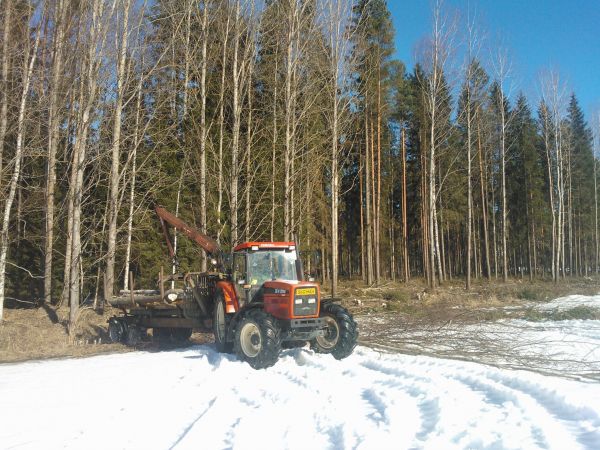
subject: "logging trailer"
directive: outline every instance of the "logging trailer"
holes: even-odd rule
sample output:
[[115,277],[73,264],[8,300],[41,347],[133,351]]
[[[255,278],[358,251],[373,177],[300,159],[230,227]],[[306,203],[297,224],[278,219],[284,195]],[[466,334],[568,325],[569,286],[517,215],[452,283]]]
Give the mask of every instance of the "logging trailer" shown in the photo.
[[150,328],[154,339],[161,343],[186,341],[195,329],[213,330],[217,350],[234,354],[257,370],[275,365],[282,347],[304,346],[307,342],[315,352],[332,354],[338,360],[350,355],[355,347],[358,335],[357,326],[352,316],[343,306],[321,297],[320,286],[312,280],[305,281],[297,245],[293,242],[247,242],[236,246],[229,258],[225,257],[216,241],[194,229],[161,207],[155,207],[171,258],[176,258],[169,226],[178,230],[204,249],[211,262],[212,270],[207,272],[192,272],[165,276],[161,269],[157,290],[133,290],[132,279],[129,291],[121,291],[120,295],[107,299],[110,305],[121,310],[122,314],[108,319],[108,330],[111,341],[137,345]]

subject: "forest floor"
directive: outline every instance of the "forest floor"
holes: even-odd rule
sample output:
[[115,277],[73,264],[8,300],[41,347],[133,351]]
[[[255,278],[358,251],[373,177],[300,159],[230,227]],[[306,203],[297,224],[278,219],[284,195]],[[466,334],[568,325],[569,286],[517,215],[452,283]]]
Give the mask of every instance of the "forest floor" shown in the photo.
[[[419,345],[433,339],[432,330],[436,332],[435,339],[439,338],[439,331],[502,320],[506,318],[517,319],[538,320],[555,313],[541,312],[532,306],[565,295],[591,295],[600,293],[600,278],[567,279],[556,285],[549,281],[509,280],[506,284],[499,281],[475,281],[470,292],[465,291],[463,280],[449,281],[434,291],[429,290],[421,278],[404,283],[384,281],[379,286],[365,287],[361,280],[342,281],[338,296],[342,303],[352,311],[360,325],[360,340],[362,345],[406,353],[432,353],[433,346]],[[101,313],[88,309],[82,310],[75,339],[69,340],[66,327],[68,314],[67,308],[57,309],[45,306],[32,309],[6,309],[4,322],[0,326],[0,363],[60,357],[78,357],[96,354],[126,352],[131,350],[123,345],[110,343],[107,333],[107,319],[119,311],[110,308]],[[599,319],[597,310],[579,306],[553,319]],[[213,337],[208,333],[193,333],[192,344],[211,342]],[[156,344],[144,344],[146,349],[153,350]],[[449,352],[453,349],[451,345],[441,350]],[[324,296],[328,295],[327,286],[324,286]]]

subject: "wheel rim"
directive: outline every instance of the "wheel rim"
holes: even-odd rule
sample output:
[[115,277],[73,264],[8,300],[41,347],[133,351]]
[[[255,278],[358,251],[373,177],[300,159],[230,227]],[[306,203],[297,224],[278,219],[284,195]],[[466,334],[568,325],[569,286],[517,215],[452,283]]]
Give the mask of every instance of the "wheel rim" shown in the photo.
[[225,333],[225,316],[224,312],[223,303],[219,302],[217,305],[217,309],[216,326],[217,336],[216,336],[219,341],[224,341]]
[[257,325],[253,323],[246,323],[242,328],[240,334],[240,345],[242,350],[245,355],[251,358],[256,357],[259,353],[261,349],[262,344],[262,340],[259,329]]
[[335,320],[335,319],[329,316],[325,316],[324,318],[326,322],[326,328],[323,336],[318,336],[316,339],[320,346],[326,349],[332,349],[337,344],[339,337],[339,326]]

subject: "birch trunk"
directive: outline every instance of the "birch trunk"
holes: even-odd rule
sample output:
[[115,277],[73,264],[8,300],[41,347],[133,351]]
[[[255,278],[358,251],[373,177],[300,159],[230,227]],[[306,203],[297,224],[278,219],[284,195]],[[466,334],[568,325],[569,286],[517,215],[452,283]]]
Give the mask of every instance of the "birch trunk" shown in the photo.
[[233,125],[232,136],[231,159],[231,201],[230,205],[231,227],[231,244],[233,248],[238,244],[238,185],[239,169],[238,165],[239,161],[239,141],[241,114],[240,98],[240,85],[239,58],[240,32],[240,0],[237,0],[235,8],[234,41],[234,49],[232,74],[233,78]]
[[[206,146],[207,138],[206,113],[207,91],[206,86],[207,68],[208,64],[207,43],[209,38],[208,31],[208,16],[209,0],[203,1],[202,24],[202,36],[203,40],[202,44],[201,55],[202,60],[201,67],[200,92],[201,98],[200,121],[200,181],[200,231],[203,235],[207,233],[207,208],[206,185]],[[201,271],[205,272],[207,269],[207,257],[203,250],[201,264]]]
[[227,50],[229,34],[230,14],[231,13],[227,12],[227,19],[224,33],[222,59],[221,62],[222,67],[221,76],[221,81],[219,99],[219,139],[218,166],[217,189],[218,193],[217,208],[217,221],[218,225],[217,240],[220,244],[223,227],[222,219],[223,215],[222,211],[223,201],[223,188],[224,182],[223,178],[224,130],[224,107],[225,81],[227,66]]
[[10,60],[9,53],[10,28],[12,21],[11,22],[12,2],[10,1],[5,1],[5,7],[3,33],[2,56],[2,85],[0,115],[0,184],[2,180],[3,168],[3,162],[4,146],[7,128],[8,118],[8,91],[9,87],[8,82],[8,76]]
[[18,186],[18,182],[21,175],[21,169],[23,157],[23,141],[25,130],[25,116],[27,100],[30,87],[33,70],[37,55],[37,51],[41,34],[41,26],[37,31],[33,49],[28,45],[26,46],[22,78],[22,88],[17,123],[17,133],[13,172],[10,181],[8,194],[5,201],[2,222],[2,227],[0,237],[0,323],[3,319],[3,311],[5,295],[6,266],[9,244],[9,230],[11,210],[15,197]]
[[292,88],[294,64],[293,59],[293,50],[296,18],[295,13],[295,2],[290,2],[290,10],[288,14],[288,28],[286,56],[285,96],[285,141],[284,166],[284,241],[289,241],[291,230],[291,207],[290,203],[291,179],[291,174],[290,169],[292,154],[292,114]]
[[490,246],[489,245],[488,219],[487,208],[487,198],[485,186],[486,182],[484,174],[483,155],[483,151],[481,141],[481,134],[478,126],[478,133],[477,137],[478,143],[478,151],[479,169],[481,204],[483,230],[483,234],[485,259],[486,276],[490,281],[491,279]]
[[55,217],[54,219],[56,176],[56,157],[60,131],[58,99],[63,73],[63,52],[65,36],[66,18],[66,4],[65,0],[58,0],[55,13],[56,18],[54,44],[54,54],[52,64],[52,76],[48,116],[48,156],[46,186],[46,230],[44,276],[44,303],[52,303],[52,276],[54,231]]
[[[124,94],[126,60],[127,52],[129,27],[128,26],[129,12],[131,4],[131,0],[124,0],[123,5],[123,19],[119,52],[117,64],[117,87],[113,128],[111,155],[111,169],[109,177],[109,183],[110,189],[109,193],[108,230],[108,237],[104,294],[105,298],[109,298],[113,297],[114,281],[115,255],[117,235],[118,202],[120,183],[120,144],[121,138],[123,98]],[[129,275],[125,273],[125,279]]]
[[96,52],[101,51],[104,46],[108,24],[116,5],[116,0],[113,0],[110,11],[105,14],[104,9],[105,4],[100,0],[94,0],[92,6],[90,30],[90,39],[88,43],[88,53],[86,59],[86,72],[82,79],[79,103],[83,108],[78,120],[76,141],[73,150],[72,179],[74,183],[71,187],[73,207],[72,216],[68,218],[72,225],[69,288],[70,311],[69,318],[69,334],[73,337],[74,328],[78,315],[82,285],[81,242],[81,221],[84,181],[84,172],[86,165],[86,149],[92,110],[96,97],[98,85],[98,73],[100,61],[96,56]]

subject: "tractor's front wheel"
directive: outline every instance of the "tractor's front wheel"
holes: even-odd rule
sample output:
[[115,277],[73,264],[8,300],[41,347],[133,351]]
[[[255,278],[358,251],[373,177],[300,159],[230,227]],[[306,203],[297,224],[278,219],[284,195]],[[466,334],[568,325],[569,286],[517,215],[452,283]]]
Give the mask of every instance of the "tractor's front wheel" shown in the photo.
[[311,341],[311,348],[318,353],[329,353],[339,360],[345,358],[351,354],[356,346],[358,335],[357,325],[352,316],[346,308],[334,303],[324,303],[321,308],[321,318],[325,319],[327,326],[324,331],[324,335],[318,337]]
[[277,361],[281,348],[281,332],[279,327],[274,318],[270,315],[259,309],[252,309],[245,313],[237,325],[234,344],[234,348],[235,352],[240,359],[247,362],[255,369],[261,369],[273,366]]

